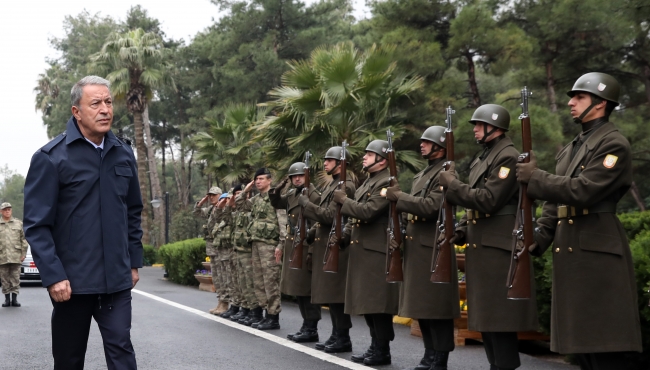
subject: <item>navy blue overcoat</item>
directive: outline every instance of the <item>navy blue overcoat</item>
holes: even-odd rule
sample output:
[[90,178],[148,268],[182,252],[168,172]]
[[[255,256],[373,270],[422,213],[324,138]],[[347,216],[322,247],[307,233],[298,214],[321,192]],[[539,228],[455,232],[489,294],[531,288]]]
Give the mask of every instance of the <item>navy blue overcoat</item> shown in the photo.
[[25,184],[24,205],[24,232],[45,287],[64,280],[70,280],[72,294],[112,293],[132,288],[131,268],[142,267],[143,251],[142,244],[141,213],[143,206],[136,169],[136,162],[132,149],[121,141],[110,131],[105,135],[103,152],[101,156],[95,147],[83,137],[77,126],[76,118],[72,117],[67,124],[66,131],[41,148],[33,155]]

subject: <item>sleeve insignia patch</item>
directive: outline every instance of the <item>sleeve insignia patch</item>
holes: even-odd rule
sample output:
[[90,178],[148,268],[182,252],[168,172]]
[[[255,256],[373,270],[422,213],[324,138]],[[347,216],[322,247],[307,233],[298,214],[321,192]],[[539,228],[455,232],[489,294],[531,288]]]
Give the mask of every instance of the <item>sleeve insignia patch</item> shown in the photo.
[[498,174],[499,178],[504,179],[505,179],[508,177],[510,170],[509,168],[505,167],[501,167]]
[[605,158],[603,162],[603,165],[607,168],[613,168],[615,165],[618,159],[618,157],[614,155],[610,154],[608,154]]

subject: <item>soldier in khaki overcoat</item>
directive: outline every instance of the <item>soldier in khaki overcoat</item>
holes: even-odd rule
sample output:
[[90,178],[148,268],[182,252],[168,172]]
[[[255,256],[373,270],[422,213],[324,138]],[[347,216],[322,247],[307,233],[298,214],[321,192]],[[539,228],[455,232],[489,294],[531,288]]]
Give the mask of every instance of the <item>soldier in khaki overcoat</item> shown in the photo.
[[2,292],[5,296],[5,301],[1,307],[19,307],[22,305],[16,300],[19,293],[20,283],[20,267],[26,256],[28,245],[24,235],[22,222],[12,217],[12,207],[10,203],[5,202],[0,205],[0,209],[2,216],[0,219],[0,278],[2,286]]
[[374,140],[368,144],[363,161],[363,167],[369,174],[368,179],[356,190],[354,199],[348,198],[346,193],[341,190],[334,190],[333,200],[342,205],[341,213],[349,217],[343,237],[348,240],[350,249],[345,298],[345,312],[351,315],[363,315],[369,328],[372,341],[371,347],[363,354],[351,356],[352,361],[361,362],[370,366],[390,364],[391,360],[389,343],[394,339],[392,318],[398,310],[399,285],[386,282],[386,261],[389,202],[380,192],[389,186],[389,176],[387,158],[388,142],[383,140]]
[[551,318],[551,350],[564,354],[577,354],[582,369],[623,369],[623,351],[642,351],[636,283],[631,254],[625,231],[615,213],[617,203],[630,187],[632,180],[632,156],[630,144],[609,119],[610,114],[618,104],[619,86],[614,77],[601,73],[588,73],[578,79],[568,94],[571,98],[568,104],[575,122],[581,124],[582,132],[557,154],[555,175],[539,169],[533,154],[529,164],[517,165],[518,180],[528,184],[528,195],[534,199],[545,200],[542,216],[539,220],[532,253],[539,256],[552,245],[553,261],[552,309]]
[[[323,342],[317,343],[315,348],[330,353],[352,352],[352,346],[348,330],[352,327],[351,316],[345,313],[345,296],[349,249],[343,249],[339,250],[338,273],[332,273],[323,271],[325,256],[330,232],[332,228],[332,224],[337,212],[337,204],[331,200],[333,193],[339,186],[341,171],[341,155],[342,147],[337,146],[329,148],[324,157],[324,169],[328,175],[332,176],[332,181],[327,185],[322,193],[318,204],[311,203],[303,194],[298,201],[305,204],[305,216],[317,222],[311,229],[314,235],[314,240],[309,248],[309,256],[314,266],[312,273],[311,290],[312,303],[328,305],[333,329],[330,338]],[[356,189],[355,185],[348,177],[345,186],[345,190],[348,197],[353,197]],[[346,163],[350,157],[346,149]]]
[[[274,208],[279,209],[286,209],[287,217],[287,237],[284,244],[284,250],[276,250],[276,262],[282,262],[282,271],[280,283],[280,289],[281,293],[296,297],[303,322],[300,331],[287,335],[287,339],[300,343],[319,341],[317,325],[321,318],[321,305],[311,304],[311,286],[312,272],[307,262],[308,252],[308,245],[304,240],[302,268],[298,269],[290,268],[290,260],[295,239],[299,237],[296,229],[298,225],[302,207],[297,201],[303,191],[305,183],[305,172],[310,170],[304,162],[298,162],[291,165],[288,171],[288,179],[275,188],[269,191],[269,198]],[[310,184],[307,197],[311,203],[318,203],[320,195],[314,186]],[[282,195],[282,191],[289,181],[294,186]],[[311,220],[308,220],[305,224],[308,231]]]
[[428,128],[421,137],[420,152],[423,158],[428,160],[428,166],[414,176],[411,194],[402,193],[399,186],[388,187],[386,196],[389,201],[397,201],[397,210],[406,214],[406,233],[404,237],[404,280],[400,287],[399,316],[417,319],[420,327],[425,348],[425,353],[421,361],[413,370],[440,370],[447,369],[449,352],[455,348],[453,319],[460,317],[458,282],[455,252],[452,248],[452,276],[450,284],[432,284],[430,280],[431,274],[431,259],[435,244],[436,224],[441,206],[442,194],[438,181],[438,176],[442,169],[446,156],[445,127],[435,126]]
[[[518,199],[518,186],[514,172],[519,153],[505,133],[509,128],[510,116],[506,108],[493,104],[486,104],[476,109],[470,121],[474,126],[473,130],[478,143],[484,145],[484,151],[471,163],[468,185],[454,178],[453,170],[440,172],[439,181],[441,186],[447,187],[447,199],[453,204],[466,208],[466,213],[461,220],[457,229],[456,244],[467,243],[466,262],[468,321],[469,330],[481,332],[487,357],[492,369],[514,369],[520,366],[517,332],[536,330],[538,326],[535,294],[529,300],[508,300],[506,283],[511,257],[512,236]],[[534,282],[531,273],[531,283],[534,288]]]

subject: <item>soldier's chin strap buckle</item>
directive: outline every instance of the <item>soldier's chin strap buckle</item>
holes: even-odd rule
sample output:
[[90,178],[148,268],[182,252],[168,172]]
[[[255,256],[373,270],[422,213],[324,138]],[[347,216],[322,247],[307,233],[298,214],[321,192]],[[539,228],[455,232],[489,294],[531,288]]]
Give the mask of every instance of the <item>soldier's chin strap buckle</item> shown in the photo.
[[573,119],[574,123],[578,124],[582,124],[584,117],[598,104],[594,104],[592,101],[592,104],[588,107],[585,110],[580,116]]

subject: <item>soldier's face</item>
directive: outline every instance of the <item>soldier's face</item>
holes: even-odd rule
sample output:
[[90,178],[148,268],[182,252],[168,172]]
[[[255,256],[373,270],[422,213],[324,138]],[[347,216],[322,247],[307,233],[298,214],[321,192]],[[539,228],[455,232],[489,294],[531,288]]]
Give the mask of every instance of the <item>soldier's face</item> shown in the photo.
[[[383,169],[387,166],[386,161],[384,158],[373,152],[367,151],[363,158],[363,167],[366,168],[370,167],[369,171],[370,173],[379,171],[379,170]],[[380,163],[373,165],[376,161]]]
[[[592,103],[592,99],[591,94],[588,93],[578,92],[569,100],[568,105],[570,108],[570,112],[573,118],[579,117]],[[595,106],[582,120],[582,122],[587,122],[594,119],[604,115],[603,113],[606,105],[606,101],[603,102]]]
[[324,160],[324,170],[328,173],[332,173],[332,172],[336,166],[336,162],[338,162],[334,159],[329,158]]
[[426,140],[421,140],[420,147],[422,157],[423,156],[428,156],[431,152],[433,148],[433,142]]
[[263,191],[269,188],[271,183],[271,177],[266,175],[260,175],[255,178],[255,184],[256,188],[260,191]]
[[219,198],[221,194],[211,194],[209,195],[210,203],[214,206],[216,206],[218,204]]
[[83,87],[83,91],[79,106],[72,106],[72,112],[77,120],[80,129],[85,137],[102,136],[111,129],[113,118],[113,102],[108,87],[101,85],[88,85]]
[[4,219],[10,219],[12,215],[12,208],[9,207],[2,210],[2,215]]
[[294,187],[299,187],[304,185],[305,181],[305,175],[293,175],[292,177],[291,175],[291,180]]

